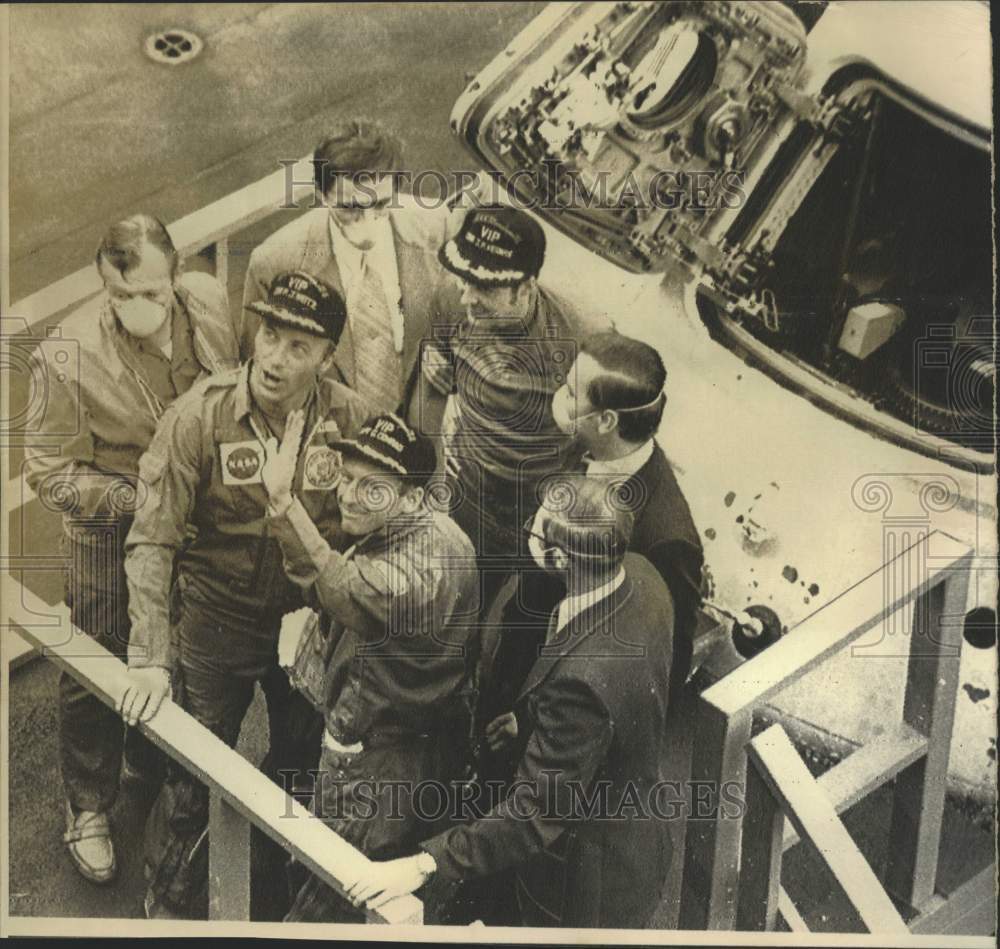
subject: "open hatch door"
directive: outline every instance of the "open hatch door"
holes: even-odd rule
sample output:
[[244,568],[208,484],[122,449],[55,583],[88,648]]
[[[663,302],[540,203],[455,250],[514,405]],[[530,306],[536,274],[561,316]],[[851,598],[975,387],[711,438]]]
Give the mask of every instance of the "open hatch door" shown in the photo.
[[669,2],[643,2],[553,4],[477,77],[456,104],[452,126],[484,164],[500,173],[517,196],[573,238],[622,267],[637,273],[709,266],[720,273],[733,268],[720,241],[751,185],[797,117],[825,120],[822,106],[800,93],[807,36],[800,20],[782,4],[762,2]]

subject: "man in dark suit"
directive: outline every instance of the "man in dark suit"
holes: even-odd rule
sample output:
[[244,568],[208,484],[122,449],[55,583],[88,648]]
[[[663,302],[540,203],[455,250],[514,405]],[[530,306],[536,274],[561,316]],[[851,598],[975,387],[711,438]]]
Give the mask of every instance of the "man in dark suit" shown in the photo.
[[[697,611],[701,603],[702,546],[688,506],[672,468],[654,436],[660,426],[666,399],[666,369],[656,349],[640,341],[610,330],[584,337],[564,383],[553,395],[552,415],[557,427],[576,441],[573,469],[614,487],[622,502],[630,507],[636,519],[628,549],[647,557],[666,582],[674,602],[676,622],[673,650],[671,693],[675,702],[680,698],[691,667]],[[493,630],[484,643],[481,678],[496,685],[489,693],[482,720],[488,721],[511,702],[533,662],[538,643],[545,634],[545,616],[564,591],[558,577],[529,571],[507,585],[499,598],[508,604],[502,609],[503,629]],[[507,775],[514,763],[503,754],[486,756],[480,765],[484,774],[491,777]]]
[[335,289],[347,302],[348,321],[336,352],[332,374],[360,394],[372,413],[399,412],[414,425],[417,409],[410,410],[417,379],[421,342],[429,336],[435,302],[445,274],[436,257],[446,235],[448,208],[424,208],[411,196],[397,192],[394,174],[400,172],[401,146],[394,136],[372,121],[352,120],[339,123],[316,149],[313,156],[318,206],[275,232],[251,253],[244,290],[244,321],[240,337],[241,357],[250,358],[258,321],[250,305],[265,299],[274,276],[285,271],[306,271]]
[[666,817],[655,803],[664,783],[663,770],[674,612],[669,589],[645,558],[626,553],[633,519],[598,480],[569,476],[547,495],[532,524],[529,546],[539,567],[565,575],[567,595],[552,613],[546,642],[523,687],[512,713],[492,722],[486,732],[492,744],[513,740],[523,749],[515,781],[504,800],[483,817],[423,841],[418,855],[372,865],[346,888],[355,903],[375,908],[390,898],[416,890],[434,877],[447,881],[467,880],[514,868],[522,923],[526,925],[640,928],[650,924],[672,854]]
[[665,389],[667,373],[659,353],[648,344],[611,330],[585,337],[563,387],[553,397],[553,416],[564,431],[573,433],[582,452],[580,467],[588,476],[619,484],[620,499],[631,507],[636,521],[628,549],[646,556],[667,583],[675,603],[676,631],[674,642],[672,693],[677,696],[689,673],[697,611],[701,604],[701,571],[705,555],[689,507],[665,453],[653,438],[660,426],[667,399]]

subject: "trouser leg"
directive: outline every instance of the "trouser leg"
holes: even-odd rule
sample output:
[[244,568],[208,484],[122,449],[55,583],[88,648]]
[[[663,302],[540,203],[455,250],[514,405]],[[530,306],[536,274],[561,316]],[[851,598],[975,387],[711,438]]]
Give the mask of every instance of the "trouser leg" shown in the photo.
[[[209,790],[181,765],[171,762],[165,783],[151,813],[147,830],[147,859],[154,867],[149,889],[154,898],[176,912],[191,913],[195,904],[204,902],[208,873],[208,848],[207,833]],[[233,669],[233,635],[191,602],[186,600],[182,605],[177,632],[179,651],[179,689],[175,700],[198,721],[231,747],[235,746],[243,719],[253,697],[254,677]]]
[[[308,803],[316,791],[313,773],[318,768],[324,723],[321,715],[301,694],[292,689],[283,670],[276,666],[261,680],[266,699],[269,723],[269,750],[260,768],[263,772],[302,803]],[[253,868],[251,899],[251,919],[266,921],[280,921],[289,910],[294,896],[303,880],[297,876],[298,884],[291,884],[288,856],[282,847],[254,826],[251,832]]]
[[[126,729],[119,716],[67,673],[59,674],[59,734],[60,766],[66,796],[76,811],[108,812],[117,798],[124,735],[130,758],[137,766],[153,773],[162,767],[162,754],[136,729]],[[130,633],[127,584],[124,569],[124,542],[130,523],[128,518],[71,522],[64,546],[68,561],[65,596],[73,625],[124,662]]]
[[499,640],[492,658],[491,678],[493,682],[490,707],[483,711],[492,716],[512,710],[514,702],[532,667],[539,657],[546,635],[551,614],[565,594],[565,584],[562,577],[539,569],[532,564],[521,563],[518,568],[512,594],[498,614]]
[[477,694],[474,726],[479,776],[485,780],[503,777],[513,770],[510,762],[493,757],[482,739],[486,725],[499,714],[510,711],[516,694],[537,656],[537,648],[544,640],[549,610],[538,602],[536,575],[540,574],[529,554],[525,528],[537,506],[531,485],[508,484],[485,475],[476,465],[464,463],[459,477],[449,482],[455,505],[452,516],[471,540],[476,553],[480,587],[479,620],[477,636]]
[[[515,701],[544,644],[550,616],[565,592],[563,577],[540,570],[531,562],[522,561],[489,615],[489,623],[483,634],[489,640],[488,655],[484,660],[480,680],[478,727],[480,734],[495,717],[513,710]],[[480,740],[478,770],[481,781],[511,781],[521,749],[513,748],[494,753]]]
[[[446,786],[451,776],[445,772],[450,760],[438,741],[414,738],[405,745],[377,748],[356,754],[344,754],[322,747],[319,766],[321,774],[320,789],[315,799],[314,812],[325,824],[372,860],[387,860],[415,853],[419,841],[442,829],[448,816],[447,803],[444,814],[438,813],[441,802],[434,793],[419,797],[415,790],[432,780]],[[310,874],[298,893],[286,920],[301,922],[364,922],[364,912],[352,906],[317,877]]]
[[[275,664],[262,678],[261,683],[267,704],[269,732],[269,750],[261,767],[262,771],[284,787],[309,787],[313,778],[307,773],[318,766],[323,728],[323,717],[301,694],[292,689],[286,673]],[[281,772],[288,776],[283,780]]]

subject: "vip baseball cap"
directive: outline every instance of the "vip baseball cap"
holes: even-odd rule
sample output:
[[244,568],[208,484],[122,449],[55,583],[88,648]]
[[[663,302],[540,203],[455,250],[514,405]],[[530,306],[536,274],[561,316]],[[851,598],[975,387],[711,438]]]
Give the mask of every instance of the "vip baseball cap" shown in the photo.
[[283,325],[338,342],[347,318],[346,306],[340,294],[327,284],[302,271],[280,273],[274,279],[269,290],[267,301],[258,301],[248,305],[248,309]]
[[484,286],[515,285],[538,275],[544,260],[546,245],[544,232],[536,220],[520,209],[503,206],[474,207],[468,211],[458,232],[440,248],[439,257],[441,264],[449,271],[470,282]]
[[346,456],[353,455],[373,463],[387,471],[416,481],[418,485],[424,485],[434,473],[437,461],[434,445],[431,439],[413,429],[395,414],[386,413],[369,418],[360,429],[355,438],[335,441],[331,447],[338,449]]

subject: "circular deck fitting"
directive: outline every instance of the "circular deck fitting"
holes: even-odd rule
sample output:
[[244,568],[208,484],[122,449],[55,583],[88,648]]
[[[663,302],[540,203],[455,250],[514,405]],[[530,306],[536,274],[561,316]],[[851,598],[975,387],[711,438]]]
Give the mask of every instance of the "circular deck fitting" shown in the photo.
[[202,40],[194,33],[180,28],[172,28],[157,32],[147,37],[144,48],[147,55],[154,61],[174,65],[190,62],[202,51],[204,45]]

